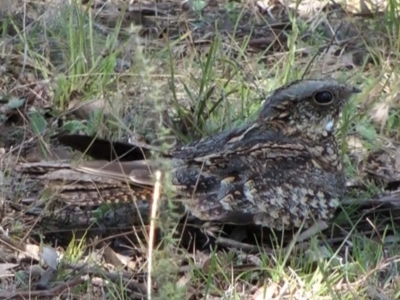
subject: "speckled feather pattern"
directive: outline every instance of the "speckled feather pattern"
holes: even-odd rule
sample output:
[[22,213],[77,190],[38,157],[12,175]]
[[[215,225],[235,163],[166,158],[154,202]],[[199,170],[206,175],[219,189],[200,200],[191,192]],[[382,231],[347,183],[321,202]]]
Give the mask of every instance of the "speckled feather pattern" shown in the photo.
[[[354,87],[331,80],[304,80],[291,83],[276,90],[265,101],[256,119],[241,127],[219,133],[170,152],[165,160],[168,164],[167,172],[177,197],[193,215],[203,220],[219,221],[240,224],[253,223],[279,230],[303,226],[307,228],[317,220],[330,221],[345,192],[345,180],[338,147],[332,129],[338,118],[343,107],[353,93],[360,92]],[[76,167],[77,171],[125,180],[129,179],[132,185],[138,184],[147,186],[145,197],[149,197],[148,189],[154,182],[151,174],[162,167],[159,161],[105,162],[91,161]],[[141,190],[136,185],[134,191],[139,194]]]
[[[176,151],[174,156],[183,160],[177,164],[184,165],[173,170],[172,182],[179,191],[180,196],[186,199],[188,210],[198,218],[208,220],[216,220],[235,223],[254,223],[280,230],[299,226],[309,227],[317,220],[330,220],[345,193],[345,180],[339,156],[339,151],[334,135],[325,130],[325,124],[330,120],[337,121],[340,111],[354,91],[352,87],[332,81],[298,81],[276,90],[266,101],[256,121],[251,124],[203,140]],[[314,102],[313,96],[319,91],[330,91],[334,97],[332,105],[322,107]]]

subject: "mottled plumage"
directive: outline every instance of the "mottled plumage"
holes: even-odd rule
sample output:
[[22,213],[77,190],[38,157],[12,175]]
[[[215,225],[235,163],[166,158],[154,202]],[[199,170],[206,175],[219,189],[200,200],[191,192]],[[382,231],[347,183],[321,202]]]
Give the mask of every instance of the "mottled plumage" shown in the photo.
[[263,105],[256,119],[242,127],[219,133],[174,150],[158,161],[147,160],[121,161],[116,162],[96,161],[86,162],[74,168],[78,171],[130,182],[134,194],[140,194],[143,187],[147,187],[146,194],[149,198],[148,188],[154,184],[153,173],[157,168],[166,171],[178,198],[191,213],[202,220],[227,222],[240,224],[253,223],[279,230],[302,226],[309,227],[316,221],[329,221],[345,193],[345,180],[340,159],[339,151],[333,132],[334,126],[344,105],[353,93],[360,92],[357,88],[331,80],[301,80],[289,84],[273,92]]

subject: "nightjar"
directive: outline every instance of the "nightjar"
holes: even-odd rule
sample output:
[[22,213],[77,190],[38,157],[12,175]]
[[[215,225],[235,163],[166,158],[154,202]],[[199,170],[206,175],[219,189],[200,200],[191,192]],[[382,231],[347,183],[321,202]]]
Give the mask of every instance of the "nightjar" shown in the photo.
[[[173,189],[176,199],[181,202],[192,215],[204,221],[214,221],[238,224],[256,224],[278,230],[288,230],[301,227],[315,229],[315,224],[323,227],[333,216],[336,209],[343,197],[346,189],[344,173],[334,130],[335,125],[345,104],[353,94],[361,92],[358,88],[332,80],[298,80],[277,89],[266,99],[254,120],[242,126],[213,135],[172,150],[167,153],[160,153],[159,158],[151,159],[151,152],[156,150],[138,146],[95,139],[87,154],[105,159],[113,147],[114,151],[113,159],[127,151],[131,154],[115,161],[97,160],[84,162],[73,168],[77,171],[119,181],[128,182],[133,195],[130,200],[151,200],[151,190],[155,182],[153,174],[157,170],[162,170]],[[59,137],[60,142],[81,151],[92,142],[93,138],[87,136],[68,135]],[[97,144],[97,152],[93,150]]]

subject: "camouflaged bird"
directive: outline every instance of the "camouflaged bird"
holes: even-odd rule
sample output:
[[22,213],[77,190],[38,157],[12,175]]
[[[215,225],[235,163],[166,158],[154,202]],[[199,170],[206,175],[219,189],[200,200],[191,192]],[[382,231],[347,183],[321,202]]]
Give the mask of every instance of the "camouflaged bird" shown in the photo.
[[[155,182],[153,174],[156,170],[164,170],[168,176],[176,195],[190,213],[201,220],[224,222],[239,224],[256,224],[278,230],[288,230],[301,227],[314,230],[315,224],[322,226],[331,219],[345,192],[345,180],[337,144],[334,134],[334,128],[343,107],[353,93],[361,92],[358,88],[332,80],[299,80],[286,85],[274,91],[265,101],[255,120],[241,127],[219,133],[171,151],[158,160],[147,160],[142,157],[135,146],[136,156],[133,161],[87,161],[74,168],[76,171],[120,181],[128,181],[133,194],[132,200],[151,200],[151,189]],[[147,155],[149,149],[144,149]]]

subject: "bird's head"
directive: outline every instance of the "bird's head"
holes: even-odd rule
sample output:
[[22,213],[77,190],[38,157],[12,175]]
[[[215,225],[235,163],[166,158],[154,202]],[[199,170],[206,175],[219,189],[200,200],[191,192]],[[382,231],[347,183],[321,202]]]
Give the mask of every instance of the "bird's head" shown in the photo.
[[318,139],[330,135],[333,131],[336,123],[344,106],[348,101],[352,94],[361,92],[361,90],[353,86],[340,83],[334,80],[300,80],[288,84],[274,91],[271,96],[267,98],[258,116],[258,122],[279,122],[286,134],[299,134],[306,133],[312,138]]

